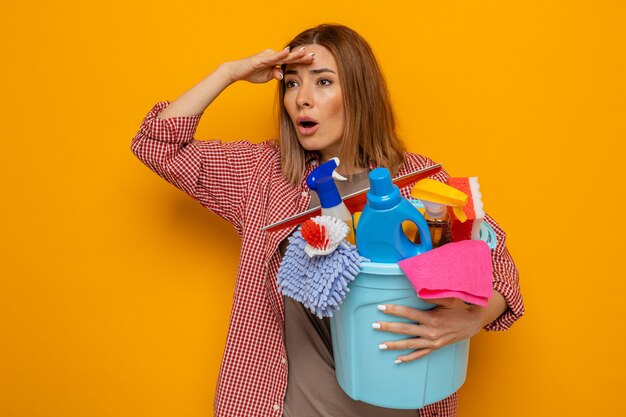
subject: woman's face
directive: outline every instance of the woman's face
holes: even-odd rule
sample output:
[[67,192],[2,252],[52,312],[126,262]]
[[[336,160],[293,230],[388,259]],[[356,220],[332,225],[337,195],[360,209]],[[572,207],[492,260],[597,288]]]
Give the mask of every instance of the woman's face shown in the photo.
[[339,151],[344,128],[344,110],[341,86],[339,80],[337,65],[333,56],[325,47],[318,45],[305,45],[307,53],[315,52],[315,60],[310,64],[290,64],[286,66],[284,81],[285,85],[284,104],[296,131],[299,142],[306,150],[319,152],[322,162],[339,155]]

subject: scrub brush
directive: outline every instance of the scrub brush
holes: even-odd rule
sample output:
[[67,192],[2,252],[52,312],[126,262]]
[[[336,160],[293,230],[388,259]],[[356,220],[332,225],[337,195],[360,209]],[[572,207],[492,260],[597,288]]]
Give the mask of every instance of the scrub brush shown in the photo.
[[358,254],[356,247],[344,240],[348,233],[348,226],[340,220],[329,216],[318,216],[306,221],[288,240],[289,244],[278,272],[278,286],[281,293],[301,303],[320,318],[327,317],[332,317],[334,311],[338,310],[349,290],[348,285],[360,272],[361,262],[368,260]]

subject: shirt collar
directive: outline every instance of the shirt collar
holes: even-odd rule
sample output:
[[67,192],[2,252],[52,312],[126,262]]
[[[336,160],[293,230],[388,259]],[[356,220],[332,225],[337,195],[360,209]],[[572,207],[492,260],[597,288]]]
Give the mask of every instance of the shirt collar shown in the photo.
[[312,164],[310,165],[317,166],[319,163],[319,157],[317,153],[313,151],[306,151],[305,156],[305,164],[307,165]]

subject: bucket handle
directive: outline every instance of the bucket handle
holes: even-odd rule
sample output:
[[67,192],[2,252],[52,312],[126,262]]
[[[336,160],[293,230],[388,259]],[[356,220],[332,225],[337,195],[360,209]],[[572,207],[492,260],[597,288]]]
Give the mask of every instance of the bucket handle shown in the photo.
[[420,238],[420,242],[419,244],[411,242],[418,248],[418,255],[422,253],[426,252],[432,249],[432,242],[430,233],[427,222],[421,213],[410,203],[411,207],[415,209],[414,213],[409,220],[413,221],[416,224]]

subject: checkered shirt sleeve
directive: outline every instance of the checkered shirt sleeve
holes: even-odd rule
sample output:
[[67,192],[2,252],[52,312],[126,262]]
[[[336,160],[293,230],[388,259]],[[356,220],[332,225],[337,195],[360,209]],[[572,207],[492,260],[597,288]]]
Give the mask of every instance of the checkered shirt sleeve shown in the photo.
[[161,119],[156,116],[170,103],[166,101],[156,104],[146,116],[139,131],[131,142],[131,150],[143,163],[160,176],[195,199],[208,209],[232,223],[241,235],[243,201],[255,163],[258,159],[258,147],[247,141],[241,141],[224,143],[217,140],[200,141],[193,138],[201,115]]

